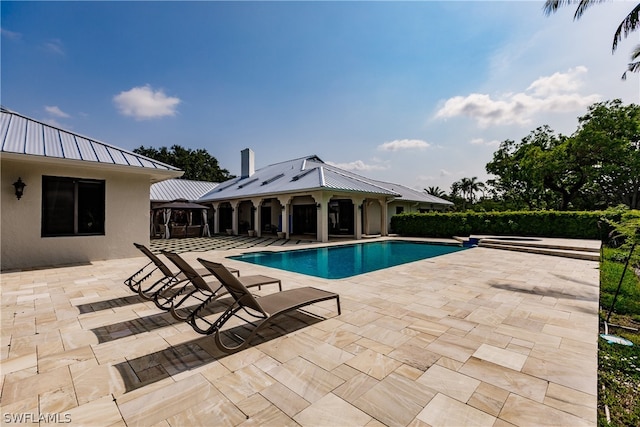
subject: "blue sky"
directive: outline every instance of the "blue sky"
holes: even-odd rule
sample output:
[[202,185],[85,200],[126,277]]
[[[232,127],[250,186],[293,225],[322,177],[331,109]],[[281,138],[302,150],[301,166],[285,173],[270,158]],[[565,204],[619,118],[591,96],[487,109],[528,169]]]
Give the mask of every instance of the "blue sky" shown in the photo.
[[240,150],[249,147],[256,152],[256,167],[311,154],[366,176],[419,188],[438,186],[449,192],[451,183],[464,177],[489,178],[484,169],[501,140],[519,140],[537,127],[548,123],[558,133],[571,134],[577,128],[577,120],[591,103],[620,97],[625,103],[640,103],[640,86],[637,73],[620,81],[632,48],[639,40],[635,32],[611,54],[611,41],[616,27],[636,3],[621,0],[591,7],[580,21],[572,21],[573,6],[548,17],[542,13],[542,1],[308,2],[15,2],[1,1],[1,105],[28,116],[127,149],[180,145],[193,149],[204,148],[235,175],[240,171]]

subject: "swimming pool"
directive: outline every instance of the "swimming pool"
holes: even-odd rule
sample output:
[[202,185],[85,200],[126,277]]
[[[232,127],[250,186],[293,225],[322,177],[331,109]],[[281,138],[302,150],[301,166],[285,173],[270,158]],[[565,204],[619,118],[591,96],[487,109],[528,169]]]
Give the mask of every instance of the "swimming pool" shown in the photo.
[[466,249],[457,245],[435,244],[405,241],[382,241],[305,249],[276,252],[257,252],[227,257],[232,259],[328,279],[339,279],[424,259],[459,251]]

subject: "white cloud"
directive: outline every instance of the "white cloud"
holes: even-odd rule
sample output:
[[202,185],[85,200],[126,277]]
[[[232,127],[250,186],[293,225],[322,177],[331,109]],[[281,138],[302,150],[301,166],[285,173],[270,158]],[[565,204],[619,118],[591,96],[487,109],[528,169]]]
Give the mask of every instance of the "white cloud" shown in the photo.
[[528,91],[532,91],[535,96],[548,96],[564,92],[575,92],[579,90],[582,85],[582,81],[580,80],[580,76],[587,73],[587,68],[583,66],[579,66],[574,68],[569,69],[567,73],[561,73],[557,72],[550,76],[541,77],[534,81],[527,89]]
[[440,178],[444,178],[449,177],[453,175],[453,173],[448,171],[444,169],[440,169],[439,173],[437,177],[433,175],[420,175],[416,178],[420,181],[432,181]]
[[389,151],[409,150],[414,149],[426,149],[431,145],[427,142],[422,140],[414,139],[403,139],[401,140],[396,140],[384,143],[378,146],[378,150]]
[[140,87],[135,87],[127,91],[124,91],[112,98],[121,115],[133,117],[137,120],[142,120],[175,115],[177,106],[182,102],[179,98],[167,96],[161,89],[155,91],[148,85]]
[[496,140],[486,141],[482,138],[475,138],[470,141],[470,144],[474,145],[491,146],[491,147],[500,145],[500,141]]
[[57,117],[62,118],[66,118],[70,117],[70,115],[62,111],[59,107],[55,106],[45,106],[45,110],[50,114]]
[[432,175],[420,175],[416,177],[416,181],[420,183],[419,185],[424,186],[432,185],[433,183],[437,183],[441,177],[436,176]]
[[65,55],[64,47],[62,41],[58,39],[52,39],[44,43],[44,48],[48,51],[55,54],[61,55]]
[[325,162],[328,164],[345,170],[356,171],[387,170],[388,166],[377,164],[367,164],[361,160],[356,160],[356,161],[345,163],[336,163],[329,161]]
[[15,32],[2,28],[0,30],[1,35],[8,38],[13,40],[17,40],[21,38],[22,36],[22,34],[17,32]]
[[506,125],[513,124],[526,125],[531,123],[534,116],[539,113],[551,113],[566,112],[582,110],[602,98],[597,94],[583,95],[578,92],[582,85],[582,77],[587,71],[586,67],[579,66],[575,68],[569,69],[567,73],[556,73],[550,76],[539,78],[529,85],[524,92],[505,94],[496,99],[487,94],[473,93],[465,97],[458,96],[448,99],[436,114],[436,118],[447,118],[459,116],[467,116],[476,120],[481,127],[486,127],[492,125]]

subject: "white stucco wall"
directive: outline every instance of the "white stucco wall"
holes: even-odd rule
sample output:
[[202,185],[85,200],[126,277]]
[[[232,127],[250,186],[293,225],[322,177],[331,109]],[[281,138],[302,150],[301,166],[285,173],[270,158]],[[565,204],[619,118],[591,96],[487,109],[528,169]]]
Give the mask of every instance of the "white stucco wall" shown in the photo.
[[[149,175],[138,173],[128,173],[122,170],[103,169],[90,162],[76,165],[19,161],[2,158],[1,165],[0,214],[0,243],[1,249],[0,268],[4,270],[81,263],[97,260],[112,259],[141,256],[131,243],[136,242],[149,245],[149,198],[150,180]],[[41,237],[42,193],[42,175],[105,180],[105,236],[96,236]],[[13,184],[19,176],[26,184],[24,195],[19,201],[15,196]]]
[[428,211],[444,211],[447,209],[446,205],[441,205],[429,203],[418,203],[410,201],[395,200],[388,204],[388,228],[391,229],[391,220],[392,216],[397,215],[396,211],[397,207],[403,207],[403,213],[419,213],[421,208]]

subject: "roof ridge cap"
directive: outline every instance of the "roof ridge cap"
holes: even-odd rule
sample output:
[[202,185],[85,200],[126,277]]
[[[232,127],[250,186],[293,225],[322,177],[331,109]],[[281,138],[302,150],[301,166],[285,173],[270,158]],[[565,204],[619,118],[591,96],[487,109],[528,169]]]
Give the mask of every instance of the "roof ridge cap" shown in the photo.
[[309,155],[311,156],[304,156],[292,159],[282,161],[263,166],[258,169],[256,169],[256,171],[264,169],[268,167],[289,163],[301,160],[305,161],[311,158],[316,158],[322,162],[323,163],[324,163],[318,156],[314,155]]

